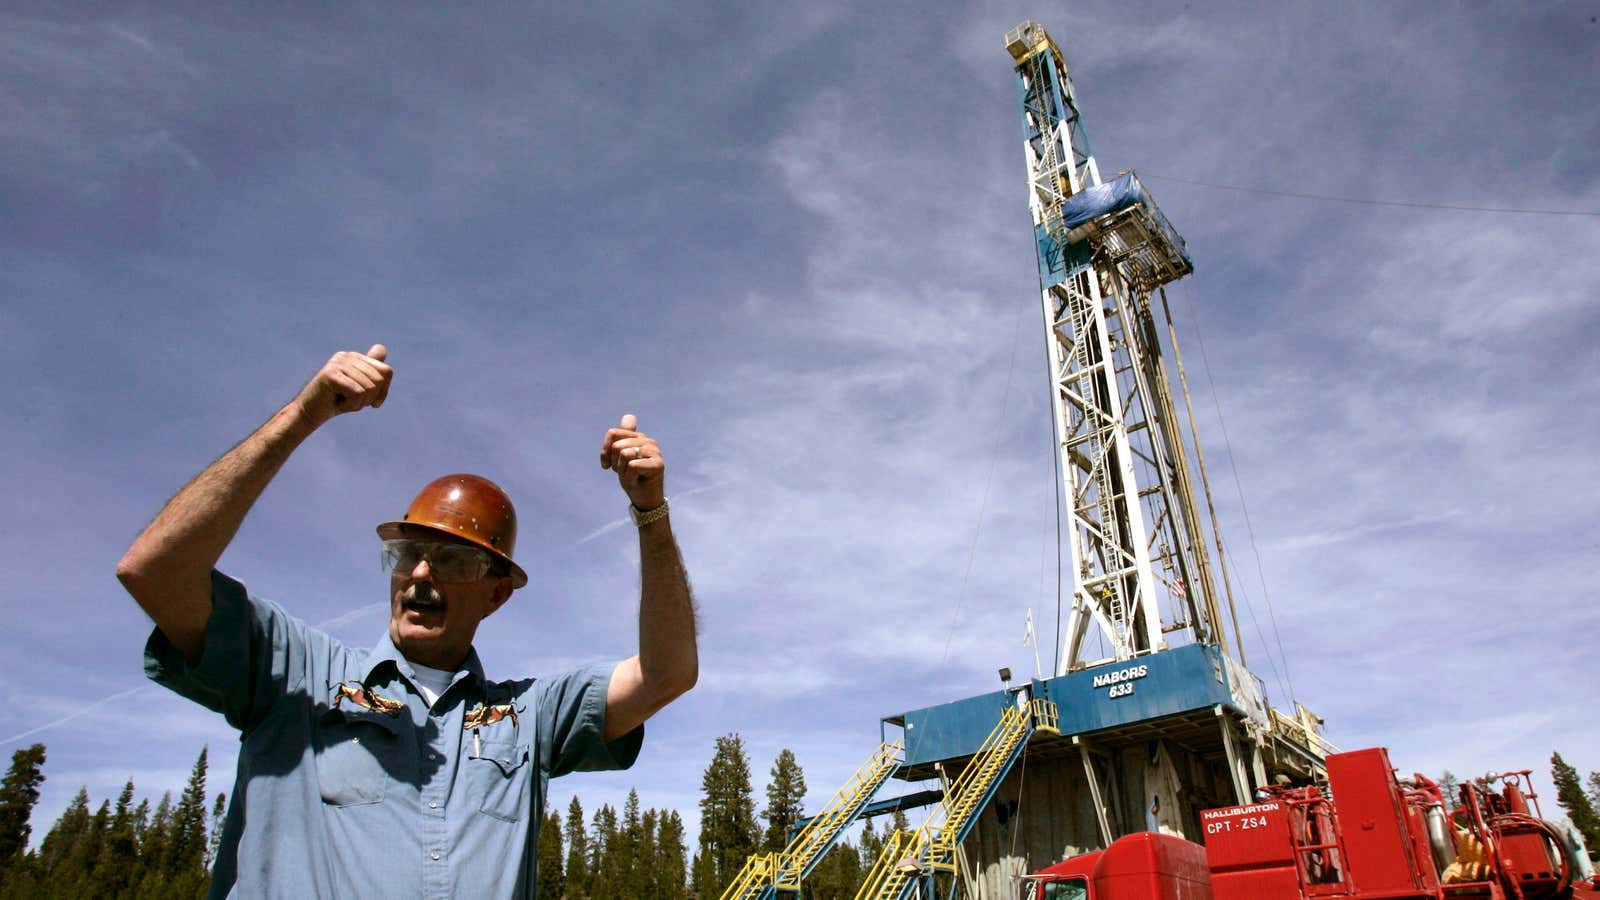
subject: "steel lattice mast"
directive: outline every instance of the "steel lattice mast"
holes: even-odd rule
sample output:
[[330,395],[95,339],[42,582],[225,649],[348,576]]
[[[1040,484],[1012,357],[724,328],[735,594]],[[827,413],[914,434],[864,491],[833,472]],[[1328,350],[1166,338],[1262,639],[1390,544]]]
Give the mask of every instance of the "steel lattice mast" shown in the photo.
[[[1062,52],[1041,26],[1027,21],[1006,36],[1021,94],[1030,204],[1037,243],[1043,317],[1049,351],[1050,377],[1074,586],[1066,628],[1067,650],[1057,662],[1057,674],[1165,650],[1169,634],[1227,647],[1211,566],[1151,304],[1151,293],[1193,271],[1182,241],[1133,175],[1103,183],[1085,131]],[[1110,655],[1091,659],[1086,640],[1092,623],[1103,637]]]

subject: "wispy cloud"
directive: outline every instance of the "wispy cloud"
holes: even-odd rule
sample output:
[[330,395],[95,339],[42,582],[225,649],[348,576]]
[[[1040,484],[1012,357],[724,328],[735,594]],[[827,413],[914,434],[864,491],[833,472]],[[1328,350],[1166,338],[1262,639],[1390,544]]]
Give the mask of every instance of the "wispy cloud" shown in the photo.
[[0,740],[0,745],[12,744],[52,729],[57,728],[99,711],[149,689],[152,685],[140,685],[79,706],[71,712],[19,733]]
[[[586,544],[599,537],[617,530],[631,523],[630,519],[625,517],[606,522],[578,540],[574,546]],[[700,486],[676,493],[669,499],[678,505],[673,508],[680,513],[690,512],[688,508],[682,501],[690,497],[720,487],[714,484]]]

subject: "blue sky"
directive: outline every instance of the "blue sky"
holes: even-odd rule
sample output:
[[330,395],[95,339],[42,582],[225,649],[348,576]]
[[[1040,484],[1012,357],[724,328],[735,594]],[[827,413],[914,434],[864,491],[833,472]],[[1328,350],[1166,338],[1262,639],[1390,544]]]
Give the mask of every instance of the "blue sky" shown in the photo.
[[[251,588],[360,646],[382,633],[386,587],[372,530],[438,473],[477,470],[507,487],[522,513],[518,557],[532,581],[479,637],[489,672],[508,678],[632,653],[637,562],[620,492],[595,462],[600,434],[627,411],[664,446],[677,532],[701,603],[701,686],[650,724],[646,753],[631,772],[555,782],[551,802],[617,803],[636,785],[643,803],[695,815],[699,781],[718,734],[742,733],[760,785],[780,747],[793,748],[819,805],[877,743],[879,717],[992,689],[996,667],[1033,670],[1021,638],[1028,609],[1053,628],[1053,457],[1015,90],[1001,35],[1024,18],[1042,22],[1064,47],[1101,170],[1138,169],[1190,246],[1197,273],[1170,290],[1231,555],[1262,628],[1241,610],[1252,665],[1283,705],[1291,687],[1346,748],[1385,744],[1404,770],[1546,769],[1554,748],[1582,771],[1600,769],[1595,643],[1600,355],[1598,217],[1515,215],[1308,200],[1192,184],[1446,205],[1599,212],[1600,5],[1570,4],[834,4],[711,6],[370,4],[103,4],[47,13],[13,2],[0,13],[0,347],[0,470],[14,587],[1,602],[0,752],[44,740],[48,778],[34,824],[41,835],[80,786],[105,799],[131,775],[143,794],[177,787],[209,741],[216,789],[230,789],[236,738],[218,718],[140,681],[147,620],[111,577],[116,558],[174,489],[276,410],[333,351],[387,343],[397,379],[384,409],[337,419],[296,454],[248,518],[221,565]],[[1260,575],[1289,664],[1280,665]]]

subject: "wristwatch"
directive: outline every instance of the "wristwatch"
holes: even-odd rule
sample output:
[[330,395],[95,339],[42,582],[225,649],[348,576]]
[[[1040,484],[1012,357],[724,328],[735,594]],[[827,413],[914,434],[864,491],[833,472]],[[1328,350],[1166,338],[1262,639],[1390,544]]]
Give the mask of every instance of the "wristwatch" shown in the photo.
[[648,510],[641,510],[630,502],[628,510],[631,519],[636,526],[641,528],[666,517],[669,511],[669,503],[665,498],[660,505]]

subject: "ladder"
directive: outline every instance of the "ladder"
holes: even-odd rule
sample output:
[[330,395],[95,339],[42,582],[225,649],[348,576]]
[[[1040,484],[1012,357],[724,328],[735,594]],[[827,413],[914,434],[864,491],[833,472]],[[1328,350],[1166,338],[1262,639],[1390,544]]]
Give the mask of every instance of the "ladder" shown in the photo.
[[737,877],[721,896],[721,900],[774,900],[780,892],[798,894],[803,880],[815,867],[844,830],[854,821],[876,792],[898,767],[902,741],[881,744],[836,793],[828,805],[779,852],[751,855]]
[[1025,709],[1008,704],[992,732],[946,792],[944,800],[920,829],[913,833],[896,832],[887,842],[854,900],[905,900],[919,881],[932,878],[936,873],[956,873],[956,850],[972,830],[980,814],[1036,730],[1059,734],[1058,709],[1054,702],[1044,699],[1031,699]]

